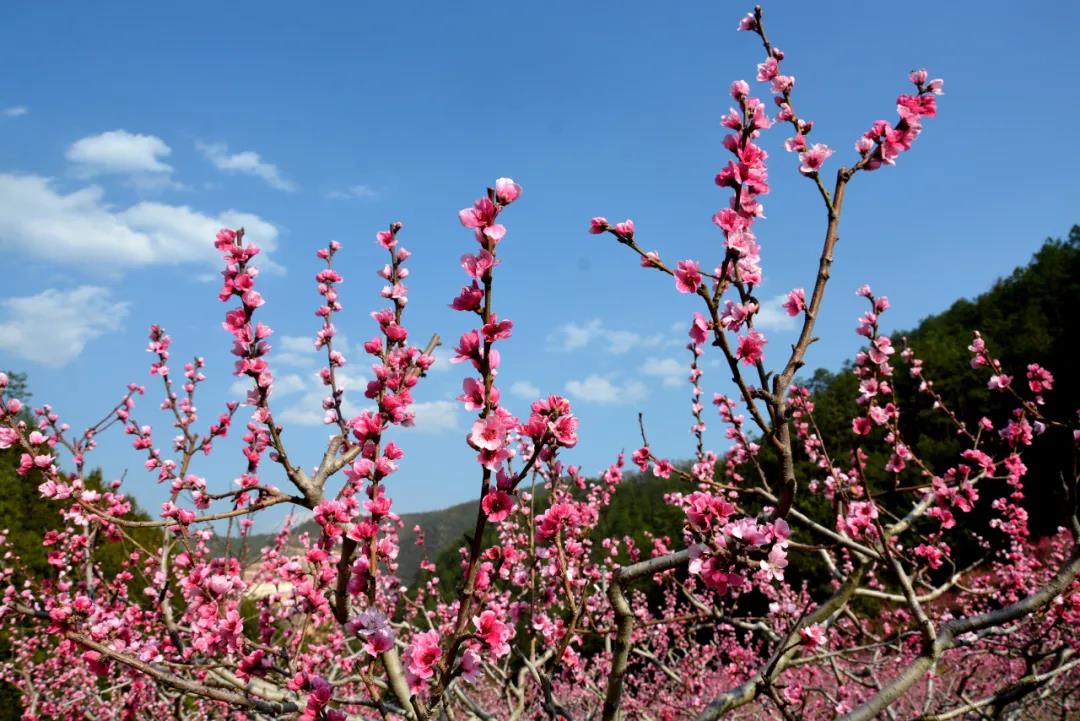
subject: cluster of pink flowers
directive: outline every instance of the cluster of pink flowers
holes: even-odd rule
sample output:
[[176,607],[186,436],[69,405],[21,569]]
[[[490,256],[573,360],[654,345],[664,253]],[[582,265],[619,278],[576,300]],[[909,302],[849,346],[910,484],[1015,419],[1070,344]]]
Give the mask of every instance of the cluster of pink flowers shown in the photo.
[[[218,234],[215,246],[224,256],[227,265],[222,273],[224,282],[218,298],[224,303],[234,297],[240,300],[241,306],[227,312],[222,326],[234,336],[233,354],[239,357],[235,364],[234,375],[251,377],[255,383],[254,389],[249,393],[248,402],[252,405],[262,408],[270,393],[273,380],[265,356],[271,348],[265,339],[272,335],[272,329],[260,322],[253,324],[252,320],[255,310],[265,304],[261,294],[255,290],[255,280],[258,275],[258,269],[248,264],[261,250],[255,243],[243,244],[243,230],[222,229]],[[256,420],[266,421],[266,414],[262,412]]]
[[461,210],[459,216],[462,225],[474,230],[480,253],[462,255],[461,264],[471,281],[450,305],[456,310],[475,313],[480,319],[481,327],[464,333],[461,337],[451,362],[458,363],[468,361],[479,374],[479,378],[467,378],[463,383],[463,393],[459,398],[468,410],[479,410],[479,415],[468,436],[468,442],[478,453],[478,462],[489,472],[497,472],[512,457],[511,434],[518,419],[499,404],[499,391],[495,384],[500,357],[494,343],[511,337],[513,325],[509,319],[498,319],[491,307],[490,294],[493,270],[497,264],[497,246],[506,233],[505,225],[495,222],[502,210],[521,195],[521,187],[509,178],[500,178],[486,196],[477,200],[472,207]]
[[[364,396],[376,402],[376,409],[363,411],[346,422],[340,421],[342,393],[333,371],[346,361],[332,346],[332,326],[326,321],[315,343],[326,347],[328,362],[320,374],[332,393],[324,401],[328,423],[338,423],[346,440],[351,432],[355,460],[343,470],[347,479],[337,499],[324,501],[315,512],[328,544],[343,535],[362,549],[346,573],[342,571],[347,591],[354,596],[374,592],[378,561],[391,563],[397,552],[394,536],[382,533],[385,520],[396,518],[391,512],[392,501],[382,483],[397,470],[405,452],[394,441],[383,444],[383,435],[391,426],[411,426],[414,421],[412,390],[434,362],[433,356],[408,343],[408,333],[402,321],[408,297],[404,280],[409,274],[404,264],[411,254],[399,243],[398,236],[403,224],[395,222],[376,234],[376,243],[389,254],[389,261],[377,273],[386,283],[379,294],[392,302],[393,307],[371,313],[381,333],[363,344],[364,351],[375,359]],[[365,649],[374,654],[386,651],[394,636],[383,617],[368,610],[350,622],[365,640]],[[329,275],[337,248],[332,243],[317,254],[327,262],[327,269],[319,275],[319,291],[327,300],[315,313],[327,319],[336,311],[337,299],[328,281],[340,282],[340,276]],[[367,497],[361,504],[356,497],[361,490]]]
[[808,144],[806,139],[813,129],[814,123],[801,118],[796,114],[792,104],[791,92],[795,84],[795,76],[782,74],[780,65],[786,56],[783,51],[771,45],[765,37],[762,26],[751,13],[749,22],[745,19],[740,25],[740,30],[756,33],[762,38],[767,54],[766,60],[758,65],[756,78],[758,82],[769,83],[774,96],[774,101],[778,108],[776,121],[790,123],[796,133],[784,143],[786,151],[798,153],[800,163],[799,170],[803,175],[816,177],[822,168],[826,159],[835,152],[823,143]]
[[766,162],[769,154],[754,142],[762,131],[772,126],[761,100],[750,96],[749,84],[740,80],[731,85],[731,96],[739,106],[739,110],[733,109],[722,119],[722,125],[732,131],[722,139],[724,147],[735,156],[715,177],[717,186],[730,188],[732,192],[729,207],[715,213],[712,220],[724,232],[726,255],[724,261],[715,271],[716,279],[728,279],[738,284],[753,286],[761,283],[760,249],[755,236],[751,229],[754,222],[765,214],[760,198],[770,192]]
[[423,690],[425,683],[435,675],[436,667],[442,656],[439,633],[435,630],[415,634],[409,647],[406,652],[407,664],[406,671],[410,689],[414,693],[418,693]]
[[898,121],[893,125],[884,120],[879,120],[855,142],[855,149],[862,157],[861,164],[866,171],[875,170],[884,164],[893,166],[902,152],[909,150],[922,130],[921,119],[935,117],[937,113],[936,96],[943,94],[943,81],[939,79],[928,80],[928,73],[925,69],[912,71],[909,78],[916,87],[916,95],[900,95],[897,100]]

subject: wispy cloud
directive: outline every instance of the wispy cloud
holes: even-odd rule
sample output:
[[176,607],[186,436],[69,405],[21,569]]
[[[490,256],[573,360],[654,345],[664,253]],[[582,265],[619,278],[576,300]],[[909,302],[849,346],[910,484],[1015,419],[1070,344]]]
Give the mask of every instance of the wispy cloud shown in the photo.
[[28,107],[23,105],[18,105],[14,106],[8,107],[0,109],[0,115],[11,118],[21,117],[27,115],[30,111]]
[[380,197],[380,192],[369,185],[363,184],[356,184],[343,189],[330,191],[326,196],[331,199],[344,200],[356,199],[369,200],[374,200]]
[[0,301],[0,305],[6,318],[0,321],[0,348],[17,357],[52,367],[64,366],[78,356],[88,342],[108,332],[118,330],[127,314],[129,303],[113,300],[109,289],[95,286],[82,286],[71,290],[48,289],[36,295],[10,298]]
[[[271,255],[276,248],[278,231],[275,226],[254,214],[230,210],[208,215],[186,206],[143,201],[120,211],[105,201],[103,189],[95,184],[67,194],[56,191],[50,179],[33,175],[0,174],[0,250],[22,252],[28,256],[59,263],[80,266],[90,265],[112,272],[154,265],[173,265],[196,262],[218,264],[221,258],[213,246],[213,238],[221,227],[245,227],[249,237]],[[264,268],[281,270],[268,257],[262,261]]]
[[[300,426],[325,426],[325,411],[322,404],[329,391],[317,371],[311,369],[306,372],[285,375],[275,379],[272,392],[274,398],[292,398],[280,414],[281,421]],[[415,417],[414,425],[404,430],[426,434],[436,434],[459,429],[460,403],[448,400],[439,400],[415,403],[412,407]],[[355,417],[371,402],[362,395],[368,381],[366,377],[355,375],[340,368],[335,373],[337,385],[344,392],[342,409],[346,418]],[[233,397],[244,399],[250,383],[235,383],[231,390]],[[292,336],[284,346],[293,346],[293,351],[300,351],[296,347],[299,337]],[[271,354],[271,363],[281,365],[280,355]],[[311,340],[303,337],[304,343],[310,348]]]
[[623,354],[635,349],[660,346],[664,338],[660,335],[645,336],[633,331],[608,328],[600,319],[594,319],[584,323],[570,322],[559,327],[547,340],[549,350],[568,352],[582,349],[594,344],[600,344],[600,349],[612,354]]
[[645,397],[647,390],[644,384],[636,380],[629,380],[623,383],[619,383],[610,376],[592,374],[581,380],[572,380],[566,383],[566,390],[569,395],[578,400],[600,404],[615,404],[635,402]]
[[415,417],[414,425],[404,430],[417,433],[436,434],[455,430],[459,427],[458,422],[460,414],[461,404],[455,401],[441,400],[417,403],[412,406]]
[[516,381],[510,385],[510,392],[519,397],[530,400],[535,400],[540,396],[541,392],[540,388],[528,381]]
[[641,374],[659,379],[664,386],[671,387],[677,387],[686,382],[689,375],[689,363],[684,364],[673,358],[657,358],[651,357],[646,359],[640,370]]
[[281,335],[272,340],[271,362],[275,365],[284,365],[305,368],[315,365],[320,359],[320,354],[314,347],[314,336],[299,336]]
[[[280,416],[283,422],[301,426],[324,426],[325,411],[322,407],[322,400],[329,395],[328,387],[323,384],[317,371],[313,371],[301,376],[303,386],[300,397],[282,412]],[[352,418],[363,409],[352,401],[357,398],[367,403],[361,392],[366,386],[366,379],[352,375],[343,369],[338,369],[335,373],[338,388],[344,391],[342,409],[346,418]],[[271,354],[271,363],[276,361]]]
[[276,165],[262,159],[259,153],[252,151],[245,151],[230,153],[228,147],[225,143],[207,143],[197,142],[196,146],[209,161],[218,169],[224,172],[249,175],[259,178],[275,189],[290,192],[297,190],[297,185],[284,177]]

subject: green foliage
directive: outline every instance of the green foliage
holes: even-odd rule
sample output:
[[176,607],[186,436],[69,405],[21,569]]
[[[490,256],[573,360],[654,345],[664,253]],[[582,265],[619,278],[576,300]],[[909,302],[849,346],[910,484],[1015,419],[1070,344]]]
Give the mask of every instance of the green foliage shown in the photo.
[[[1036,362],[1055,373],[1055,389],[1047,395],[1047,415],[1067,419],[1076,412],[1078,393],[1074,342],[1078,331],[1075,308],[1080,307],[1080,226],[1074,226],[1067,240],[1048,240],[1028,265],[1021,267],[973,300],[960,299],[942,313],[924,319],[914,330],[891,333],[895,344],[903,337],[923,362],[924,377],[931,380],[944,401],[972,430],[984,414],[998,426],[1006,422],[1016,403],[1007,395],[987,390],[987,371],[970,368],[972,330],[980,330],[992,355],[1000,359],[1006,371],[1014,376],[1014,385],[1026,393],[1026,364]],[[1037,536],[1052,533],[1065,518],[1060,473],[1071,472],[1070,434],[1063,429],[1051,430],[1039,437],[1023,456],[1029,470],[1025,485],[1032,530]],[[907,442],[940,473],[957,463],[962,447],[953,427],[907,373],[905,365],[898,361],[894,385],[903,413],[900,426]],[[837,375],[819,369],[807,383],[814,393],[815,419],[828,446],[842,464],[848,457],[852,440],[850,419],[856,412],[857,381],[847,368]],[[889,492],[897,481],[904,485],[921,481],[914,468],[895,480],[883,470],[884,456],[870,457],[871,490]],[[984,493],[981,505],[964,519],[965,525],[986,529],[990,493]],[[807,463],[801,467],[803,479],[822,475]],[[886,496],[885,505],[900,499]]]

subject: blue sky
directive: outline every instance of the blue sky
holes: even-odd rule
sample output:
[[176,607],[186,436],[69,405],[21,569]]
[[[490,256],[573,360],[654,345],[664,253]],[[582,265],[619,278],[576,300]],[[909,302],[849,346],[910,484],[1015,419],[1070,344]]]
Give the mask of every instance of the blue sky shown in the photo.
[[[468,320],[445,307],[464,280],[456,260],[474,244],[455,216],[497,177],[510,175],[524,186],[523,199],[507,212],[496,308],[515,321],[515,336],[504,344],[501,383],[512,410],[527,413],[527,390],[569,394],[582,421],[581,444],[567,458],[594,472],[637,444],[636,413],[644,410],[656,450],[677,458],[690,455],[684,335],[694,302],[610,241],[586,234],[589,217],[635,218],[641,243],[670,260],[693,257],[710,267],[719,257],[720,234],[709,219],[728,199],[710,181],[726,160],[719,121],[730,105],[726,87],[736,77],[751,80],[762,53],[753,36],[733,31],[746,7],[730,2],[685,2],[670,7],[634,2],[497,4],[327,3],[301,13],[287,3],[184,3],[182,11],[152,3],[4,3],[0,24],[0,368],[28,371],[36,403],[51,402],[75,428],[88,424],[133,380],[150,386],[136,417],[155,424],[160,446],[172,437],[147,370],[146,328],[160,322],[174,338],[175,359],[204,354],[210,378],[198,408],[207,424],[216,415],[233,382],[216,289],[212,230],[242,221],[273,262],[259,283],[269,301],[260,314],[275,330],[276,413],[290,420],[290,454],[311,466],[328,431],[318,423],[317,357],[306,350],[315,331],[314,251],[332,238],[341,240],[344,314],[337,326],[352,346],[372,335],[382,257],[373,233],[394,219],[404,221],[403,243],[414,252],[407,324],[416,339],[439,331],[451,347]],[[835,368],[858,348],[856,287],[867,282],[894,301],[888,325],[906,328],[1024,263],[1046,236],[1063,236],[1078,217],[1077,151],[1059,127],[1078,115],[1077,4],[1051,1],[1029,11],[1005,2],[908,3],[885,18],[859,3],[782,3],[765,5],[770,36],[786,52],[799,113],[817,123],[813,138],[838,149],[828,167],[853,159],[852,143],[877,117],[891,119],[909,69],[922,66],[946,80],[941,112],[898,166],[858,178],[849,191],[833,279],[809,365]],[[443,362],[418,389],[418,428],[399,434],[408,454],[391,487],[399,512],[437,508],[475,495],[479,473],[463,440],[470,417],[453,403],[465,369]],[[811,284],[824,223],[816,193],[781,147],[786,130],[766,133],[773,190],[758,228],[765,269],[762,299]],[[102,438],[96,461],[111,479],[130,469],[127,486],[145,506],[156,508],[163,496],[121,434]],[[243,469],[236,446],[226,445],[194,471],[222,489]],[[793,335],[780,323],[771,331],[766,360],[776,363]],[[720,369],[706,361],[705,391],[727,390]],[[364,358],[352,352],[351,377],[364,376]]]

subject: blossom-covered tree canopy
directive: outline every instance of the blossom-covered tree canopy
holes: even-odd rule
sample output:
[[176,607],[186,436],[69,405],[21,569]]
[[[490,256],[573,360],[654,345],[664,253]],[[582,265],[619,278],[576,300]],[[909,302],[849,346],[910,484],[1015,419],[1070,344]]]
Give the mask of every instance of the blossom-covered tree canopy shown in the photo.
[[[210,369],[201,357],[174,359],[173,338],[157,324],[148,331],[151,385],[130,384],[97,425],[78,433],[53,406],[25,407],[8,376],[0,374],[0,448],[19,454],[19,472],[54,508],[57,522],[42,537],[49,569],[34,573],[6,540],[0,623],[12,653],[1,674],[22,691],[25,719],[528,719],[828,719],[1071,718],[1080,712],[1080,517],[1077,512],[1077,415],[1055,416],[1046,409],[1064,368],[1006,367],[978,329],[971,329],[968,361],[1010,414],[969,423],[939,394],[914,345],[882,331],[889,299],[865,286],[857,290],[867,305],[855,328],[866,344],[853,363],[857,409],[840,439],[822,436],[811,391],[797,380],[822,310],[849,186],[900,163],[933,161],[905,155],[937,114],[944,81],[915,69],[889,120],[876,120],[844,151],[816,141],[823,130],[798,112],[793,62],[771,42],[758,7],[737,24],[764,52],[755,80],[732,82],[716,184],[722,195],[714,257],[667,261],[629,220],[583,219],[582,235],[608,236],[698,304],[687,322],[686,360],[691,420],[688,462],[658,455],[648,441],[650,419],[642,419],[630,466],[678,484],[664,501],[680,515],[679,533],[634,537],[596,534],[628,471],[622,453],[594,477],[561,459],[579,440],[579,420],[566,397],[547,394],[517,408],[502,394],[500,349],[514,334],[513,307],[496,306],[501,245],[513,242],[512,206],[528,200],[520,184],[503,176],[458,214],[464,230],[461,291],[446,301],[467,328],[452,345],[452,362],[469,370],[457,399],[473,417],[460,451],[476,459],[478,512],[459,554],[457,584],[442,583],[450,571],[427,561],[412,587],[397,575],[401,519],[393,510],[396,471],[424,447],[400,447],[390,432],[414,424],[414,390],[428,376],[441,340],[411,337],[406,315],[412,282],[404,224],[394,221],[375,233],[382,282],[360,358],[347,358],[338,334],[345,312],[339,256],[352,250],[334,241],[317,251],[315,348],[324,354],[322,415],[330,437],[318,458],[291,456],[286,425],[274,411],[274,331],[259,288],[258,247],[240,227],[207,239],[221,253],[223,322],[247,397],[213,400],[198,395]],[[822,205],[821,259],[782,306],[800,329],[790,348],[770,343],[758,322],[770,156],[761,143],[767,132],[785,134],[781,172],[796,173]],[[126,490],[144,474],[102,484],[92,480],[88,463],[100,433],[124,433],[164,499],[152,518],[138,513]],[[899,378],[915,384],[962,446],[943,466],[921,455],[905,435]],[[242,550],[255,516],[276,505],[311,512],[316,534],[283,532],[248,565]],[[1044,539],[1033,539],[1023,501],[1028,483],[1060,484],[1068,522]],[[199,463],[230,433],[244,440],[231,491],[211,493]],[[1026,457],[1036,437],[1054,438],[1072,474],[1032,479]],[[791,570],[821,563],[828,577],[814,588],[791,581]],[[706,398],[703,355],[720,359],[719,392]],[[351,364],[370,368],[365,389],[345,389],[341,369]],[[965,522],[980,501],[992,511],[988,528]],[[151,423],[148,395],[169,420],[171,432]]]

